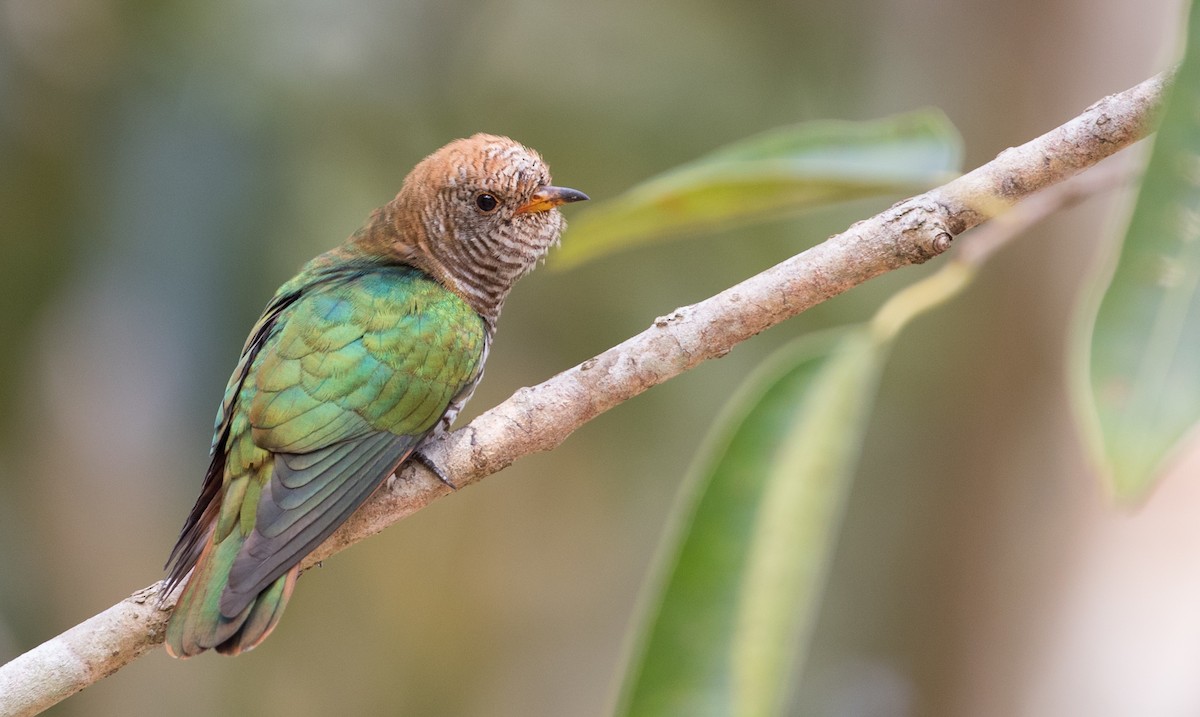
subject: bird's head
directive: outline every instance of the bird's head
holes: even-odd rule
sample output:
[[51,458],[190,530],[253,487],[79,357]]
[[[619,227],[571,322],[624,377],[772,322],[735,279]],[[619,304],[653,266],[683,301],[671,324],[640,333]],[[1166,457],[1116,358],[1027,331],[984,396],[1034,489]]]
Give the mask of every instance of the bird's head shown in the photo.
[[566,223],[556,207],[589,198],[581,192],[552,185],[548,168],[538,153],[506,137],[478,134],[450,143],[424,159],[409,173],[389,212],[403,258],[430,273],[468,301],[481,314],[494,320],[506,295],[519,278],[531,271],[551,246],[557,243]]

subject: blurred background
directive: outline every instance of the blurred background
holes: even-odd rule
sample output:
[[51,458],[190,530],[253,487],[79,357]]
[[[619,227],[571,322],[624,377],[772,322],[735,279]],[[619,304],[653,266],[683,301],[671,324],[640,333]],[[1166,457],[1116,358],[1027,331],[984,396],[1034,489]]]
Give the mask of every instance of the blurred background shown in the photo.
[[[0,663],[155,581],[202,480],[215,408],[246,332],[275,288],[307,259],[338,242],[394,193],[413,163],[448,140],[480,131],[508,134],[542,151],[559,181],[600,198],[725,143],[774,126],[815,118],[866,119],[932,104],[945,110],[965,136],[968,168],[1059,124],[1105,94],[1129,88],[1175,58],[1184,13],[1179,0],[892,0],[611,3],[277,0],[0,0]],[[903,336],[885,377],[796,710],[803,715],[1186,715],[1200,712],[1200,458],[1185,458],[1139,512],[1110,510],[1069,421],[1064,368],[1069,322],[1081,282],[1125,220],[1129,197],[1107,196],[1056,217],[1001,255],[957,304],[922,319]],[[528,458],[480,485],[447,498],[304,576],[279,630],[257,651],[232,661],[209,655],[183,663],[156,651],[50,711],[53,715],[604,715],[613,697],[626,633],[682,477],[717,410],[748,371],[775,347],[801,333],[867,317],[890,294],[931,269],[897,271],[826,304],[597,419],[553,453]],[[485,379],[464,419],[618,342],[678,306],[695,302],[877,211],[897,197],[756,228],[611,256],[567,273],[543,269],[522,283],[508,303]]]

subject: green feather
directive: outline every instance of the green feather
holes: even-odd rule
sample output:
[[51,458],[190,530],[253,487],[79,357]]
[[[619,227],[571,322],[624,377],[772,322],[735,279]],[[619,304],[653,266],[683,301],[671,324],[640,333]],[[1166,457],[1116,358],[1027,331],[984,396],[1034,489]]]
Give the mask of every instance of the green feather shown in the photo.
[[218,412],[213,461],[201,496],[172,557],[172,585],[195,568],[167,629],[167,645],[174,655],[188,656],[210,648],[233,654],[257,645],[275,625],[285,605],[301,559],[338,527],[427,435],[455,401],[467,395],[478,380],[487,337],[484,321],[461,298],[418,270],[405,266],[336,263],[328,255],[317,259],[278,292],[251,333]]

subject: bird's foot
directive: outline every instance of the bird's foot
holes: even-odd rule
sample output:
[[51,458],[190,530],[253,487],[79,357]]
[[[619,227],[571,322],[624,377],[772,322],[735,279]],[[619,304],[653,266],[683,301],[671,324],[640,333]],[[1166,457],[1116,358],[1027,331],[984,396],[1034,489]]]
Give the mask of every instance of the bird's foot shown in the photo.
[[454,491],[458,491],[458,486],[448,477],[441,467],[437,464],[420,450],[417,450],[412,453],[412,458],[424,466],[438,478],[443,483]]

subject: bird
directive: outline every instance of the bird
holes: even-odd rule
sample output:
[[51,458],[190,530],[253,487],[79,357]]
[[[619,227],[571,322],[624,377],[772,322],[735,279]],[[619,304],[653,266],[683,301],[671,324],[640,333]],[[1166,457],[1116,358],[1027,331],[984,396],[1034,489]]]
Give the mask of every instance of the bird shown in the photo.
[[210,650],[233,656],[257,647],[275,628],[296,584],[301,560],[331,534],[407,459],[420,458],[445,482],[455,485],[420,452],[424,441],[446,430],[479,384],[504,302],[516,282],[531,271],[560,240],[565,223],[558,206],[588,199],[581,191],[552,185],[548,167],[538,153],[507,137],[479,134],[449,143],[419,162],[405,178],[396,197],[372,213],[364,225],[341,244],[311,260],[276,292],[249,334],[219,406],[204,484],[167,562],[164,598],[186,581],[167,624],[163,643],[171,656],[185,658]]

